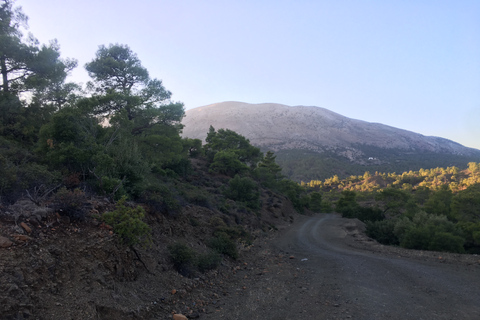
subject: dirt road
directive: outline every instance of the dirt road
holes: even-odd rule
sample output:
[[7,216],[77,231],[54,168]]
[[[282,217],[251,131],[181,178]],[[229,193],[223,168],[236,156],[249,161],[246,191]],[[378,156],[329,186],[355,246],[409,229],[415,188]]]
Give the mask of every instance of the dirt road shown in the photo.
[[237,298],[229,302],[209,318],[216,319],[480,319],[480,257],[416,251],[385,247],[367,239],[361,232],[361,223],[345,219],[333,214],[327,214],[310,217],[303,217],[279,236],[274,242],[274,248],[264,250],[264,259],[270,261],[271,267],[268,271],[249,278],[248,272],[240,285],[244,285],[243,289],[231,294]]

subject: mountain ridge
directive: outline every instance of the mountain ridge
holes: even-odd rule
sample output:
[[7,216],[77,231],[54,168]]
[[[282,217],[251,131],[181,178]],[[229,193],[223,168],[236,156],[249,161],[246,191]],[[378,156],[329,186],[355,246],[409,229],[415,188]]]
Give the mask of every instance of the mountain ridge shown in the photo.
[[227,101],[187,110],[183,123],[185,127],[182,135],[191,138],[205,139],[210,124],[217,129],[227,128],[246,136],[254,145],[270,148],[274,151],[285,149],[294,149],[300,147],[314,151],[320,152],[341,147],[350,147],[354,144],[365,144],[390,149],[402,149],[414,151],[445,152],[456,154],[463,154],[480,153],[480,150],[469,148],[451,140],[434,136],[427,136],[410,131],[378,123],[349,118],[322,107],[308,106],[289,106],[273,103],[251,104],[241,102]]
[[277,156],[277,162],[282,166],[284,174],[291,179],[298,181],[308,181],[312,179],[325,179],[335,175],[344,176],[362,174],[366,171],[397,172],[428,168],[453,166],[464,167],[471,161],[480,162],[480,150],[467,147],[448,139],[432,136],[428,136],[382,124],[349,118],[322,107],[308,106],[289,106],[273,103],[251,104],[241,102],[227,101],[187,110],[186,115],[182,122],[185,126],[182,135],[186,137],[204,140],[211,124],[215,129],[230,129],[244,136],[263,151],[274,151]]

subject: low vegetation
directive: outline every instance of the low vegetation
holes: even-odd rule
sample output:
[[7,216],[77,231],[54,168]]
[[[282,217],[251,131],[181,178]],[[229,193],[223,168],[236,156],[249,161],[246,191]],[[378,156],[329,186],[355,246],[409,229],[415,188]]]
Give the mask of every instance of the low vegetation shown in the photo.
[[470,162],[464,170],[456,167],[425,169],[405,172],[401,174],[391,173],[366,173],[359,176],[351,176],[345,179],[339,179],[337,175],[324,181],[314,180],[302,185],[329,198],[335,206],[336,211],[349,218],[357,218],[367,223],[367,234],[382,243],[390,245],[397,245],[411,249],[443,251],[462,253],[480,253],[480,163]]

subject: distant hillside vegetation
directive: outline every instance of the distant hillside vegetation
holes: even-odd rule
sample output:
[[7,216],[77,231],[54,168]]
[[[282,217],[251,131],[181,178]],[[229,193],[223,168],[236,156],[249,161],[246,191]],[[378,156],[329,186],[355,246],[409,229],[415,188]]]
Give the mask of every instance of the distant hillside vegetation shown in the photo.
[[216,129],[227,128],[239,133],[249,139],[253,145],[260,147],[262,151],[274,151],[277,156],[277,162],[281,165],[286,176],[297,181],[306,181],[312,179],[324,179],[336,174],[340,176],[359,175],[366,171],[399,172],[424,168],[456,166],[466,167],[469,162],[480,161],[480,150],[465,147],[453,141],[437,137],[426,136],[416,133],[380,124],[351,119],[333,112],[324,108],[300,106],[291,107],[275,103],[257,104],[250,104],[238,102],[223,102],[185,111],[186,115],[182,122],[185,126],[183,133],[184,137],[200,139],[204,140],[211,124]]

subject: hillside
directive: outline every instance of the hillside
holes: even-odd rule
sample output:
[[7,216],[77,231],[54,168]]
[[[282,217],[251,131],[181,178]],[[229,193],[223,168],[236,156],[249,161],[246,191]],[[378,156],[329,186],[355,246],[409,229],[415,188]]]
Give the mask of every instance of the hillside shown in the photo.
[[[264,104],[250,104],[238,102],[223,102],[188,110],[182,122],[185,126],[182,136],[204,140],[211,124],[216,129],[227,128],[239,133],[249,139],[253,145],[260,147],[263,151],[270,150],[276,152],[278,163],[284,168],[284,174],[298,181],[329,177],[333,174],[347,175],[352,174],[360,174],[366,171],[393,171],[416,170],[425,167],[447,166],[454,165],[465,167],[469,161],[480,161],[480,150],[465,147],[453,141],[442,138],[427,136],[377,123],[371,123],[349,118],[320,107],[304,106],[291,107],[279,104],[268,103]],[[328,170],[333,166],[336,170]]]

